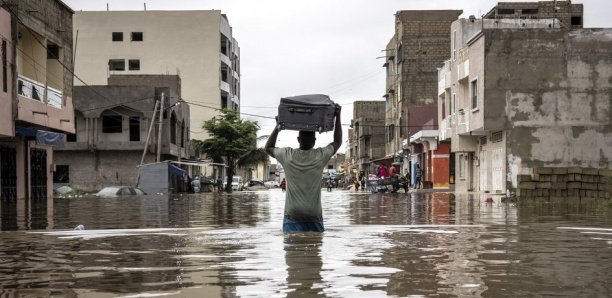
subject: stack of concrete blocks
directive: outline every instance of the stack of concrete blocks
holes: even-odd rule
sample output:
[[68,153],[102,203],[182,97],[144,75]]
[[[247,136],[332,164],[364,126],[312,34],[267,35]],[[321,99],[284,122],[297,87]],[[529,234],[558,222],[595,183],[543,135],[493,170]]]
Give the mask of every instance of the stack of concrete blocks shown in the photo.
[[516,196],[522,198],[601,198],[610,199],[612,192],[612,169],[585,168],[577,167],[540,167],[533,169],[533,175],[518,175],[518,186]]

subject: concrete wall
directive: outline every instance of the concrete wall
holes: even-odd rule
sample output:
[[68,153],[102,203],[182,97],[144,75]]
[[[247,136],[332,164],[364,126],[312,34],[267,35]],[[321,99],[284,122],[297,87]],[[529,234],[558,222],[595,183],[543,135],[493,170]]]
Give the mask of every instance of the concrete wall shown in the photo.
[[426,10],[424,11],[399,11],[396,15],[396,35],[398,40],[402,45],[402,52],[399,58],[404,61],[401,67],[402,76],[400,96],[405,108],[413,104],[420,105],[437,105],[437,68],[450,57],[450,36],[449,29],[452,22],[456,20],[462,12],[461,10]]
[[[96,150],[98,151],[79,151],[63,152],[55,155],[55,165],[69,165],[69,185],[74,188],[91,192],[99,190],[105,186],[120,185],[136,185],[138,174],[138,168],[136,167],[140,161],[142,151]],[[145,159],[145,163],[149,163],[154,162],[155,156],[149,153]]]
[[612,29],[581,29],[568,32],[556,30],[509,30],[486,32],[487,39],[485,96],[489,107],[485,111],[485,128],[492,130],[507,130],[508,181],[516,188],[516,176],[536,167],[563,167],[608,168],[612,166]]
[[[176,74],[182,77],[182,97],[189,101],[217,108],[221,107],[220,74],[221,61],[220,46],[220,38],[222,26],[227,33],[229,25],[221,21],[222,17],[219,10],[209,10],[205,11],[146,11],[76,12],[74,19],[74,31],[79,30],[78,48],[76,59],[77,63],[75,73],[89,84],[101,85],[107,82],[107,65],[109,59],[140,59],[140,71],[114,71],[110,74]],[[193,106],[190,121],[190,127],[200,128],[204,122],[219,114],[215,109]],[[130,32],[143,32],[143,42],[130,41]],[[111,38],[112,32],[124,32],[124,42],[113,42]],[[206,139],[206,133],[192,133],[192,139]],[[75,81],[75,85],[83,85],[79,82]],[[231,40],[233,36],[227,36]]]
[[0,72],[0,107],[2,107],[0,110],[0,137],[5,136],[14,136],[13,101],[13,78],[11,68],[13,64],[13,43],[11,38],[12,34],[11,28],[11,18],[10,14],[7,10],[0,8],[0,35],[4,38],[0,42],[0,47],[4,41],[6,44],[6,52],[2,55],[6,55],[7,63],[6,82],[7,80],[7,92],[3,91],[2,83],[4,76],[2,72]]

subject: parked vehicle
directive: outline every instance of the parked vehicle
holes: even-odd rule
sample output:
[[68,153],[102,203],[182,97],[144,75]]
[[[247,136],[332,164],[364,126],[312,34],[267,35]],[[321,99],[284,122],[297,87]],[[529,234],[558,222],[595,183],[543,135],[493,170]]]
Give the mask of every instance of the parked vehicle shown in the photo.
[[116,197],[123,196],[142,195],[146,195],[146,193],[140,189],[135,187],[127,186],[109,186],[111,187],[106,187],[101,190],[97,193],[94,195],[101,197]]
[[265,186],[264,181],[263,181],[259,179],[252,179],[245,183],[246,188],[247,187],[260,186]]
[[272,180],[270,181],[268,181],[264,182],[264,185],[269,188],[275,188],[280,187],[280,183],[278,181]]

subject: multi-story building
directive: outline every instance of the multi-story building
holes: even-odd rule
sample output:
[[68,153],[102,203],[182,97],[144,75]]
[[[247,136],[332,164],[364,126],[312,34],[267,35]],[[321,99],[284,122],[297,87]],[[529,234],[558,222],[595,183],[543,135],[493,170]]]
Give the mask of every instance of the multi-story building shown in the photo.
[[0,200],[6,209],[1,210],[3,214],[13,207],[19,212],[26,210],[33,212],[52,212],[52,174],[54,170],[53,146],[62,146],[64,133],[74,133],[74,114],[72,104],[72,19],[73,11],[60,0],[7,0],[0,3],[0,25],[2,69],[0,73],[1,80],[0,101]]
[[379,160],[385,156],[385,102],[381,101],[355,101],[353,104],[353,117],[351,121],[351,126],[353,130],[353,137],[350,141],[353,147],[351,154],[354,161],[354,166],[359,174],[364,174],[373,173],[374,169],[373,161]]
[[[609,112],[612,108],[611,88],[612,72],[612,29],[582,29],[568,28],[563,21],[535,14],[534,18],[460,19],[451,25],[452,44],[450,48],[451,57],[439,71],[439,100],[440,140],[451,140],[456,166],[456,189],[461,191],[474,190],[503,194],[518,187],[518,176],[532,173],[543,167],[611,168],[612,155],[612,117]],[[580,5],[568,20],[577,20],[582,9]],[[525,14],[530,8],[515,8]]]
[[180,161],[193,155],[189,150],[189,106],[179,102],[181,81],[177,75],[111,75],[108,79],[108,84],[97,86],[74,86],[74,101],[76,125],[76,133],[67,135],[65,146],[56,150],[54,184],[68,184],[72,187],[85,191],[94,191],[110,185],[136,185],[138,181],[138,166],[143,163],[151,163],[156,161],[158,144],[158,125],[150,125],[159,123],[159,107],[153,120],[154,109],[162,94],[167,98],[168,106],[163,110],[160,160]]
[[[403,163],[400,170],[403,175],[410,171],[410,166],[420,162],[416,160],[411,160],[411,156],[418,157],[422,155],[412,155],[408,152],[423,152],[420,140],[412,144],[408,142],[413,135],[419,132],[428,121],[436,122],[435,107],[437,103],[436,97],[437,68],[449,57],[448,48],[450,44],[449,28],[451,23],[457,19],[462,10],[426,10],[418,11],[398,11],[395,16],[395,33],[386,46],[386,61],[384,65],[387,74],[385,100],[385,162]],[[410,113],[409,109],[418,109],[420,113]],[[438,129],[431,126],[427,129]],[[422,113],[430,111],[426,116]]]
[[227,16],[218,10],[197,10],[195,11],[78,11],[74,17],[74,33],[79,32],[75,42],[77,48],[75,58],[75,73],[81,80],[75,80],[74,85],[101,85],[106,84],[108,76],[114,74],[173,74],[181,76],[181,91],[183,98],[191,104],[190,126],[193,131],[190,136],[194,139],[203,140],[207,138],[207,133],[201,128],[204,122],[220,114],[219,108],[240,109],[240,49],[234,37]]

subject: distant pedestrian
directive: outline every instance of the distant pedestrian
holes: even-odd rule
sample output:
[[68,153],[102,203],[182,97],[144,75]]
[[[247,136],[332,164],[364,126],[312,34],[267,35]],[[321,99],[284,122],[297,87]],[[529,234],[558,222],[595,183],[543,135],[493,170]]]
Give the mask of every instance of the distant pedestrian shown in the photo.
[[387,170],[385,165],[383,164],[382,163],[379,167],[379,171],[378,176],[379,178],[383,178],[388,176]]
[[416,164],[415,175],[415,179],[414,188],[416,189],[421,188],[420,186],[421,182],[421,178],[422,172],[419,164]]
[[221,177],[219,176],[217,179],[217,184],[218,192],[223,192],[223,182]]
[[286,190],[286,181],[284,177],[280,184],[280,187],[283,192],[287,191]]
[[361,176],[361,190],[365,190],[366,184],[366,176],[365,174]]

